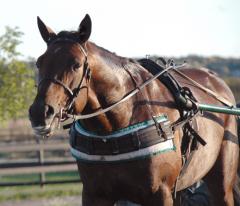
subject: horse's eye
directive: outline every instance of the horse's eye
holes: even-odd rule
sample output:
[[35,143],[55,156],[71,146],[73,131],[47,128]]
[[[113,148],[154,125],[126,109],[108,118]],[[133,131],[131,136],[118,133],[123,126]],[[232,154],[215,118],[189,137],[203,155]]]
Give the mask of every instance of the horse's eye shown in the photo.
[[72,66],[72,69],[76,71],[77,70],[81,67],[81,64],[79,62],[75,62]]

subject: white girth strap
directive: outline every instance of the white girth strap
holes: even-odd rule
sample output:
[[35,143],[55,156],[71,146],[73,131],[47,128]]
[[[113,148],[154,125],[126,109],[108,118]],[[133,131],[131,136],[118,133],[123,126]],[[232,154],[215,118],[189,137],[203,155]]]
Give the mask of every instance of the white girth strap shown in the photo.
[[165,152],[172,151],[170,150],[175,151],[175,147],[172,139],[165,141],[152,146],[135,151],[127,153],[115,155],[89,155],[85,153],[83,153],[77,150],[72,147],[70,149],[73,156],[74,157],[78,160],[84,162],[110,162],[114,162],[131,161],[136,159],[140,159],[149,157]]

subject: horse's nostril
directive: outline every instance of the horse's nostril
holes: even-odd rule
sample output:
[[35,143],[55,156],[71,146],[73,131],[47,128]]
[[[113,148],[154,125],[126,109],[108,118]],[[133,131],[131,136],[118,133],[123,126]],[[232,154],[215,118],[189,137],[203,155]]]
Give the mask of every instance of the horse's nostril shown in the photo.
[[49,105],[45,105],[45,118],[50,118],[53,114],[54,116],[54,108],[53,107]]

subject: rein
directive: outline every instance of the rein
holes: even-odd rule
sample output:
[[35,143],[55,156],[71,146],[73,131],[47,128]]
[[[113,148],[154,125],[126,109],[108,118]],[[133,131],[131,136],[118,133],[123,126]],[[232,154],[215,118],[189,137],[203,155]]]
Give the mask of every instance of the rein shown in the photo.
[[[232,106],[232,104],[228,101],[214,92],[199,84],[195,81],[188,77],[177,69],[184,67],[186,63],[177,66],[174,64],[167,64],[165,69],[161,71],[134,89],[125,95],[118,101],[105,108],[98,109],[98,110],[92,113],[81,115],[77,115],[71,114],[73,110],[72,107],[80,91],[83,87],[82,86],[83,81],[85,78],[88,85],[91,77],[91,72],[87,59],[88,54],[81,44],[76,41],[72,39],[66,38],[59,38],[49,42],[48,45],[53,44],[64,41],[72,42],[77,43],[81,51],[85,57],[84,66],[83,68],[84,72],[82,77],[78,85],[75,89],[71,89],[61,81],[55,78],[44,78],[39,81],[38,87],[45,81],[49,81],[59,85],[63,87],[65,91],[67,91],[69,98],[68,102],[65,108],[61,109],[57,115],[61,114],[59,118],[61,122],[67,119],[67,118],[71,118],[75,120],[88,119],[105,113],[111,110],[126,101],[133,96],[139,92],[153,81],[166,72],[172,70],[184,78],[188,80],[196,86],[208,94],[224,104],[228,106]],[[62,119],[63,112],[66,117],[65,119]]]
[[214,92],[211,90],[203,86],[197,82],[187,76],[180,71],[174,68],[173,69],[174,73],[175,72],[184,78],[189,81],[197,87],[203,91],[217,100],[227,106],[231,107],[235,106],[232,103],[223,97],[219,95],[215,92]]
[[[50,81],[63,87],[65,91],[67,91],[69,98],[68,102],[65,108],[62,108],[58,114],[59,118],[59,122],[62,121],[66,120],[67,118],[71,118],[75,120],[86,119],[94,117],[105,113],[111,110],[116,107],[120,104],[126,101],[133,96],[139,92],[146,86],[150,84],[153,81],[166,72],[173,69],[176,70],[185,66],[185,63],[181,65],[177,66],[175,64],[166,66],[166,68],[155,75],[140,85],[136,85],[136,88],[131,91],[125,95],[118,101],[105,108],[100,109],[97,111],[89,114],[81,115],[77,115],[71,114],[73,110],[72,106],[74,103],[82,87],[83,80],[86,79],[87,85],[90,81],[91,75],[91,71],[87,60],[88,54],[87,52],[80,43],[73,39],[67,38],[61,38],[61,37],[49,41],[48,46],[57,43],[66,41],[78,44],[79,47],[82,53],[84,54],[85,58],[84,65],[83,70],[84,68],[84,73],[79,84],[78,85],[74,90],[72,90],[66,85],[61,81],[55,78],[45,78],[41,79],[38,85],[38,88],[43,82],[44,81]],[[66,118],[62,119],[63,113]]]
[[134,89],[124,96],[118,101],[114,103],[108,107],[104,108],[92,113],[84,115],[76,115],[68,114],[66,115],[70,118],[76,119],[74,120],[86,119],[94,117],[107,112],[111,110],[120,104],[124,102],[136,94],[140,91],[146,86],[150,84],[153,80],[157,79],[158,77],[162,75],[169,70],[173,69],[177,69],[181,68],[185,66],[185,64],[181,64],[183,65],[175,66],[176,65],[166,67],[165,69],[149,79],[139,86]]

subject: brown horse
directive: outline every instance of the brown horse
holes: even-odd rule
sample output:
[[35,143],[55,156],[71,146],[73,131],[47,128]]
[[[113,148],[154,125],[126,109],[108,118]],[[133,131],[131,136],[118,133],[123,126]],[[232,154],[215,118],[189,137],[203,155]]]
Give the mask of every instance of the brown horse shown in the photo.
[[[238,143],[236,117],[228,115],[205,112],[195,117],[199,135],[207,142],[205,146],[199,145],[197,150],[195,150],[190,163],[184,173],[175,184],[180,174],[182,166],[181,145],[183,133],[181,129],[175,130],[173,141],[176,149],[166,151],[159,154],[129,161],[111,163],[101,162],[94,164],[90,162],[77,161],[83,184],[83,206],[113,206],[118,200],[125,199],[146,206],[173,205],[172,193],[174,188],[179,191],[190,186],[197,181],[203,178],[207,183],[212,196],[214,205],[234,205],[233,189],[238,163],[239,148]],[[37,59],[37,65],[39,72],[39,82],[37,95],[29,110],[29,115],[32,126],[37,135],[48,136],[53,132],[60,118],[63,118],[66,112],[74,114],[86,114],[94,112],[113,104],[153,76],[137,62],[131,59],[120,57],[96,45],[88,40],[91,33],[91,20],[87,14],[76,32],[63,31],[56,34],[38,18],[38,25],[42,38],[47,44],[47,51]],[[92,118],[82,120],[85,129],[99,135],[108,135],[128,126],[151,119],[155,116],[166,114],[171,123],[179,119],[179,111],[172,95],[166,87],[158,80],[154,80],[139,92],[126,101],[118,105],[111,110]],[[186,67],[181,70],[184,74],[235,104],[233,94],[225,83],[212,72],[204,68],[200,69]],[[221,105],[218,101],[172,71],[169,71],[181,85],[189,87],[198,102]]]

